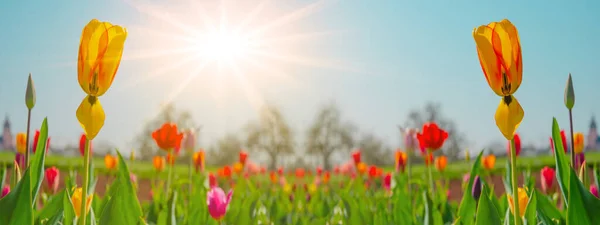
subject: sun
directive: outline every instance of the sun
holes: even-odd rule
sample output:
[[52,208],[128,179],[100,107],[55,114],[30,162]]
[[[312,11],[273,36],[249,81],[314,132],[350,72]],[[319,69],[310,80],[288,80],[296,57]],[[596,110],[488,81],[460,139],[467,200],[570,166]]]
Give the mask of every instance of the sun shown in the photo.
[[250,40],[242,34],[226,30],[219,30],[217,31],[213,31],[196,38],[194,43],[192,43],[192,48],[195,54],[204,59],[210,61],[215,61],[219,63],[225,63],[234,64],[247,57],[249,51],[252,46]]

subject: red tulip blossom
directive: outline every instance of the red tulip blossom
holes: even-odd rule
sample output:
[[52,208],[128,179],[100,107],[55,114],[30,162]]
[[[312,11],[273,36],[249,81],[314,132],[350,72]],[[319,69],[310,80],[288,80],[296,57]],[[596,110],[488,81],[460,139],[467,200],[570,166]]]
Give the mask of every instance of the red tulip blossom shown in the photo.
[[242,151],[239,152],[239,162],[243,164],[245,164],[247,159],[248,155],[246,152],[242,150]]
[[[35,153],[37,149],[37,146],[40,133],[39,130],[36,130],[34,135],[32,149],[33,153]],[[46,153],[48,152],[50,144],[50,137],[47,138],[46,147]]]
[[323,170],[319,165],[316,169],[316,172],[317,176],[321,176],[323,171]]
[[49,168],[45,170],[45,174],[44,176],[48,190],[53,194],[54,194],[57,192],[60,178],[60,172],[57,168],[53,166],[54,167]]
[[352,157],[354,161],[355,164],[357,164],[361,162],[361,154],[359,150],[356,150],[356,151],[352,153]]
[[416,135],[419,141],[420,145],[427,149],[431,151],[435,151],[441,148],[448,137],[448,133],[444,130],[438,127],[436,123],[431,122],[423,125],[422,131]]
[[[85,150],[86,135],[84,134],[82,134],[80,138],[79,147],[79,149],[81,156],[84,156]],[[92,141],[90,141],[89,144],[89,154],[93,153],[92,152]]]
[[541,182],[542,190],[547,193],[552,188],[555,178],[555,170],[547,166],[546,166],[540,171],[541,175]]
[[[513,138],[513,139],[515,143],[515,150],[516,156],[519,156],[521,151],[521,142],[520,137],[516,132]],[[510,158],[511,152],[511,141],[508,141],[507,154]]]

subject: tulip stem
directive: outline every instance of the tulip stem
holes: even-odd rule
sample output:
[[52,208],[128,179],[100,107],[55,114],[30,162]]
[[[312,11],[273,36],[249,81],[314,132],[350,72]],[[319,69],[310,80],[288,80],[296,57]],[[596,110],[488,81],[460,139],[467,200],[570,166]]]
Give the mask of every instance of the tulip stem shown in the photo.
[[[169,200],[169,192],[171,183],[172,175],[173,165],[168,159],[167,162],[169,165],[168,172],[168,176],[166,185],[165,190],[165,199]],[[172,158],[174,164],[175,159],[173,155]],[[170,150],[169,154],[173,154],[171,152]]]
[[[31,114],[31,109],[28,109],[27,125],[26,142],[26,146],[25,159],[24,168],[21,169],[26,170],[24,169],[28,168],[29,162],[29,157],[30,153],[29,146],[30,130]],[[35,147],[34,145],[33,147]]]
[[512,190],[512,194],[514,209],[513,213],[515,225],[521,225],[520,216],[518,196],[518,189],[517,168],[517,161],[515,143],[514,138],[509,142],[511,143],[510,162],[511,170]]
[[[411,176],[412,171],[411,169],[411,165],[412,149],[407,149],[407,160],[406,164],[407,168],[407,181],[408,187],[407,185],[408,191],[408,198],[411,203],[411,207],[412,205],[412,194],[411,189],[412,191]],[[412,206],[411,208],[413,208]]]
[[571,143],[571,164],[575,171],[578,171],[575,164],[576,160],[575,158],[574,143],[574,135],[573,124],[572,111],[573,110],[569,109],[569,119],[570,125]]
[[[428,170],[429,182],[430,187],[432,191],[432,194],[435,193],[435,188],[433,180],[431,165],[434,162],[429,162],[429,165],[426,165]],[[426,157],[426,160],[428,160],[429,154],[432,154],[432,151],[429,149],[427,150],[428,154]]]
[[80,212],[81,216],[78,224],[81,225],[85,225],[86,217],[87,216],[86,203],[88,188],[89,178],[88,176],[89,172],[90,144],[90,140],[86,138],[85,142],[84,159],[84,171],[85,171],[83,175],[84,179],[82,181],[82,200]]

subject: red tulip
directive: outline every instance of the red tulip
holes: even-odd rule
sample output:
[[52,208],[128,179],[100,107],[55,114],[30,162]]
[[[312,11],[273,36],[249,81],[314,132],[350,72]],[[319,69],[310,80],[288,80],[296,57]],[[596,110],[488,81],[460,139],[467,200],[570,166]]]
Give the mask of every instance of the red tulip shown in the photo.
[[541,171],[541,175],[542,179],[541,183],[542,189],[544,192],[548,192],[552,187],[553,183],[555,179],[555,170],[547,166],[545,166]]
[[[568,147],[566,135],[564,130],[561,130],[560,134],[563,148],[564,152],[567,153],[568,149]],[[551,149],[554,153],[554,142],[552,137],[550,137],[550,143]]]
[[317,176],[321,176],[323,171],[323,170],[319,165],[316,169]]
[[387,173],[384,178],[383,183],[383,185],[384,189],[389,191],[391,188],[391,183],[392,177],[391,173]]
[[[516,132],[513,138],[513,139],[515,143],[515,150],[516,156],[519,156],[521,151],[521,142],[520,137]],[[507,154],[510,158],[511,152],[511,141],[508,141]]]
[[297,168],[295,174],[297,178],[303,178],[305,174],[305,173],[304,169],[300,168]]
[[[79,149],[81,156],[84,156],[85,150],[86,135],[84,134],[82,134],[80,138],[79,147]],[[92,151],[92,143],[90,140],[89,145],[89,152],[91,155]]]
[[244,151],[243,150],[239,152],[239,161],[240,163],[245,164],[247,159],[248,154]]
[[278,170],[278,174],[279,176],[283,176],[284,175],[284,171],[283,167],[279,167]]
[[590,187],[590,191],[596,198],[600,198],[599,195],[598,187],[594,184],[593,183]]
[[357,164],[361,162],[361,154],[359,150],[356,150],[356,151],[352,153],[352,157],[354,161],[355,164]]
[[372,164],[369,168],[369,177],[371,178],[375,178],[377,175],[377,167],[373,165]]
[[[34,135],[32,149],[33,153],[35,153],[37,149],[37,145],[40,133],[39,130],[36,130]],[[48,152],[50,143],[50,137],[47,138],[46,148],[46,152]]]
[[217,186],[217,180],[214,174],[213,173],[209,173],[208,175],[209,181],[209,187],[211,188],[215,186]]
[[334,174],[339,174],[340,172],[340,167],[336,165],[335,167],[334,165]]
[[448,133],[442,129],[441,130],[435,122],[431,122],[423,125],[423,128],[421,132],[417,134],[417,138],[419,141],[420,145],[429,150],[434,151],[440,149],[443,145],[445,141],[448,137]]
[[48,190],[50,190],[52,194],[56,193],[57,189],[58,191],[58,186],[60,178],[60,174],[59,170],[55,167],[54,166],[45,170],[45,179]]

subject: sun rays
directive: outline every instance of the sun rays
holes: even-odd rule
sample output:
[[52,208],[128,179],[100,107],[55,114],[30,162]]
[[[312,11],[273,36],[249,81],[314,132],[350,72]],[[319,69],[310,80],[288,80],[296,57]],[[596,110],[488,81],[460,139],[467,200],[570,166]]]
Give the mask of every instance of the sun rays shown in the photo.
[[[141,1],[127,0],[125,1],[147,19],[147,23],[129,28],[131,33],[139,32],[139,37],[147,42],[137,46],[123,58],[124,61],[133,60],[156,60],[161,62],[147,74],[134,76],[124,82],[121,88],[132,88],[152,80],[167,76],[178,83],[172,90],[168,90],[163,101],[171,102],[186,88],[201,78],[209,88],[205,92],[219,103],[221,95],[231,89],[239,89],[253,108],[258,109],[265,101],[255,86],[255,82],[276,80],[284,85],[300,85],[300,81],[289,72],[299,67],[332,69],[352,72],[353,70],[339,62],[312,54],[305,54],[302,50],[311,48],[311,44],[317,43],[342,32],[327,30],[315,30],[303,31],[301,26],[296,25],[304,19],[332,5],[335,1],[321,0],[282,13],[277,11],[276,2],[265,0],[246,5],[248,2],[223,1],[212,3],[204,1],[170,2],[162,5],[150,4]],[[172,71],[179,70],[184,68],[185,74],[173,75]]]

